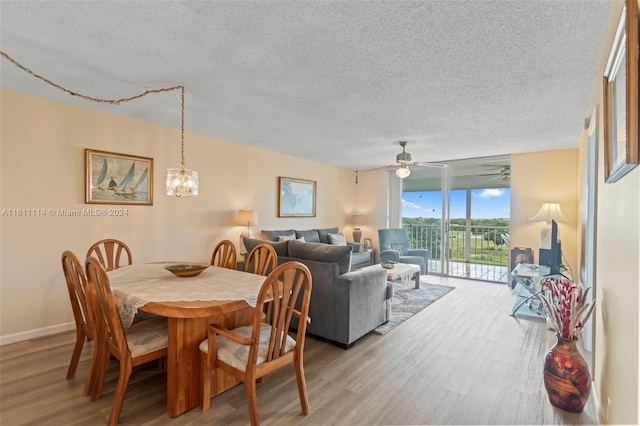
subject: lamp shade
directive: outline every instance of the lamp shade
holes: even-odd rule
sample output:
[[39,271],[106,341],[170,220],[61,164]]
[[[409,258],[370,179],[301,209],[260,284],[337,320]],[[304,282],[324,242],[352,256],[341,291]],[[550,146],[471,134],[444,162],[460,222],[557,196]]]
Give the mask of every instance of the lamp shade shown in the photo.
[[550,222],[554,220],[557,222],[567,222],[567,220],[563,214],[561,209],[559,203],[543,203],[542,207],[539,210],[534,216],[529,219],[529,221],[533,221]]
[[246,226],[258,226],[258,216],[256,211],[249,209],[243,209],[238,211],[236,223],[237,225]]
[[356,227],[364,223],[365,220],[364,215],[358,214],[356,213],[351,216],[351,224],[355,225]]

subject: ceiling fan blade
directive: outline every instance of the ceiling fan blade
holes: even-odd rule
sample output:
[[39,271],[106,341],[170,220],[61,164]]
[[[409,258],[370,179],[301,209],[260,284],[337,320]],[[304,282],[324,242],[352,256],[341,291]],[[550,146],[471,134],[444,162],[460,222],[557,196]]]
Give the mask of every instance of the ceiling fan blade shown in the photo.
[[357,170],[358,173],[366,173],[371,172],[376,170],[385,169],[393,167],[399,167],[396,165],[385,165],[387,166],[382,166],[374,168],[363,170]]

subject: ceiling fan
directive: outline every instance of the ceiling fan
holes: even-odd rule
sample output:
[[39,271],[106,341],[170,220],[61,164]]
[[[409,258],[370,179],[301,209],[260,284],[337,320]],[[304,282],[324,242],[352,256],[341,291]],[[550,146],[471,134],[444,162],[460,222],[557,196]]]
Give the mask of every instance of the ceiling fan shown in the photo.
[[426,166],[430,164],[426,162],[416,162],[412,161],[412,155],[405,150],[407,143],[406,141],[399,141],[398,143],[402,148],[402,152],[396,155],[396,162],[401,165],[395,172],[398,177],[402,179],[407,177],[412,173],[408,166],[410,165],[415,166]]
[[[396,163],[401,166],[396,170],[396,174],[399,178],[403,179],[409,176],[411,171],[408,166],[410,165],[415,166],[426,166],[432,164],[427,162],[416,162],[412,161],[412,157],[410,153],[406,152],[407,141],[399,141],[398,143],[402,148],[402,152],[396,155]],[[390,165],[388,166],[384,166],[362,171],[364,173],[365,173],[383,168],[392,167],[396,165]],[[359,180],[358,174],[358,170],[356,169],[355,183],[357,184]]]
[[510,165],[505,165],[507,166],[504,166],[496,173],[481,174],[478,176],[495,176],[492,178],[487,180],[490,181],[497,180],[499,179],[504,182],[509,182],[510,180]]

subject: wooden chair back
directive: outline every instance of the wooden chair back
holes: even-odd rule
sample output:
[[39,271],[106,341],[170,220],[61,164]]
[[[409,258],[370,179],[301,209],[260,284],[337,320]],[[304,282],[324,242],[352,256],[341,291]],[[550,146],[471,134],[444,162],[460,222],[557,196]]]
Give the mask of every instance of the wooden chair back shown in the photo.
[[117,302],[110,286],[109,280],[106,271],[101,261],[94,257],[89,257],[86,261],[86,269],[90,290],[94,292],[94,305],[96,313],[96,320],[97,324],[96,331],[99,337],[104,339],[103,343],[114,356],[119,359],[130,358],[131,355],[127,343],[125,332],[119,315]]
[[[66,379],[74,378],[81,353],[86,340],[91,340],[95,341],[95,323],[94,314],[87,300],[86,290],[87,282],[83,265],[72,251],[67,250],[62,253],[61,260],[63,270],[73,312],[76,328],[76,340],[70,363],[68,369]],[[83,393],[86,397],[91,391],[91,374],[89,374],[85,386]]]
[[273,246],[265,243],[262,243],[255,246],[248,255],[245,267],[246,272],[267,276],[277,265],[277,254]]
[[236,250],[234,244],[228,240],[224,240],[219,243],[215,246],[211,259],[211,265],[217,266],[229,269],[236,269]]
[[[292,330],[292,318],[297,317],[296,344],[296,350],[303,350],[307,324],[312,283],[310,272],[306,266],[299,262],[287,262],[272,271],[264,282],[258,295],[253,322],[252,341],[260,342],[260,330],[263,323],[271,326],[266,362],[274,361],[286,353],[286,338]],[[257,367],[256,358],[250,357],[248,364],[251,368]]]
[[92,256],[96,257],[107,271],[120,268],[119,267],[132,264],[132,257],[130,249],[124,242],[114,239],[103,239],[94,243],[89,249],[86,256],[88,258]]
[[[208,409],[210,404],[211,376],[217,367],[246,384],[251,425],[259,425],[259,417],[256,392],[256,382],[269,373],[289,364],[294,364],[302,413],[309,414],[309,404],[303,365],[304,347],[312,285],[311,275],[308,268],[300,262],[292,261],[276,267],[267,277],[260,290],[254,311],[252,324],[230,330],[214,323],[209,326],[208,339],[201,343],[203,371],[203,393],[202,410]],[[297,318],[297,331],[292,330],[292,318]],[[215,339],[218,334],[226,339]],[[244,360],[247,364],[240,364]],[[295,334],[295,339],[290,336]]]
[[[125,332],[119,315],[117,303],[109,282],[107,272],[100,261],[95,257],[89,257],[86,261],[85,265],[87,277],[88,299],[95,313],[96,323],[95,333],[99,350],[99,358],[95,366],[95,381],[92,391],[92,400],[99,398],[104,381],[109,360],[111,356],[115,357],[120,364],[118,381],[108,425],[114,425],[118,423],[128,383],[133,367],[155,360],[167,358],[167,325],[166,318],[157,317],[134,324]],[[127,334],[135,337],[127,341]]]

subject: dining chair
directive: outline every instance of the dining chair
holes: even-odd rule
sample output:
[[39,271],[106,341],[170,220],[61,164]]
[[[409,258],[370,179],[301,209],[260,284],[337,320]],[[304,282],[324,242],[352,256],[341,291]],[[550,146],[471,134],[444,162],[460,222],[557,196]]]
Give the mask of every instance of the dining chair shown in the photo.
[[217,266],[229,269],[236,269],[236,250],[234,244],[228,240],[224,240],[219,243],[215,246],[211,259],[211,265]]
[[[204,412],[210,407],[211,383],[217,368],[245,383],[251,425],[259,425],[259,417],[256,390],[256,382],[266,375],[289,364],[294,365],[300,402],[303,414],[307,415],[310,411],[303,365],[303,355],[312,283],[311,275],[308,268],[300,262],[292,261],[276,267],[266,278],[258,294],[256,306],[253,310],[252,324],[230,330],[217,324],[211,324],[208,328],[208,338],[200,343],[202,375],[202,399],[201,408]],[[293,331],[293,327],[297,327],[297,331]]]
[[116,358],[119,362],[119,376],[108,424],[113,425],[118,423],[121,409],[129,380],[134,367],[156,360],[163,361],[167,355],[167,318],[158,317],[135,323],[125,330],[121,322],[115,297],[111,289],[107,273],[101,262],[96,257],[89,257],[85,264],[87,280],[89,306],[93,306],[96,317],[96,337],[99,348],[99,356],[95,365],[95,381],[92,391],[91,399],[95,400],[100,397],[110,357]]
[[277,254],[273,246],[265,243],[262,243],[255,246],[249,253],[245,266],[245,271],[256,274],[267,276],[277,265]]
[[[79,360],[85,341],[93,340],[94,348],[94,354],[93,358],[95,358],[96,346],[94,313],[87,301],[86,290],[87,281],[83,265],[72,251],[67,250],[63,252],[61,258],[62,266],[70,299],[76,327],[76,340],[68,369],[66,378],[70,379],[74,378]],[[90,368],[85,384],[83,392],[83,396],[90,395],[93,382],[93,369]]]
[[[132,256],[129,247],[122,241],[114,239],[103,239],[94,243],[89,249],[86,256],[87,258],[92,256],[96,257],[107,271],[113,270],[125,265],[132,265]],[[123,257],[126,257],[126,264]]]

